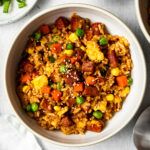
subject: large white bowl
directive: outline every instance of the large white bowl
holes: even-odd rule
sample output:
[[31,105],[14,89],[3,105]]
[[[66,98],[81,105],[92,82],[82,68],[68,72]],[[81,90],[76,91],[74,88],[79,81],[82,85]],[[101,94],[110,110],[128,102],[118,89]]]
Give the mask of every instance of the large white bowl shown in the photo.
[[[66,146],[83,146],[93,144],[104,140],[110,137],[116,133],[124,127],[132,118],[134,116],[140,105],[142,100],[145,88],[146,82],[146,70],[144,58],[141,48],[136,38],[126,25],[110,13],[102,9],[88,5],[78,4],[66,4],[50,8],[40,13],[26,23],[20,31],[12,43],[10,47],[10,52],[7,60],[6,69],[6,88],[8,96],[16,114],[23,124],[35,134],[53,143]],[[124,103],[121,111],[115,114],[115,115],[108,123],[105,129],[100,133],[87,132],[85,135],[65,135],[57,131],[47,131],[43,129],[38,125],[37,125],[35,121],[28,117],[21,107],[19,100],[16,94],[15,87],[15,82],[16,68],[21,56],[22,51],[23,51],[27,41],[29,35],[31,35],[35,29],[44,23],[53,23],[57,17],[62,16],[70,17],[75,11],[79,16],[90,18],[94,22],[103,22],[108,28],[108,29],[111,34],[116,34],[124,36],[129,40],[130,44],[131,53],[134,66],[132,73],[132,75],[134,82],[132,86],[131,91]]]
[[135,0],[135,5],[137,18],[139,23],[139,25],[145,37],[148,41],[150,44],[150,24],[148,22],[148,14],[149,16],[148,11],[148,7],[150,7],[150,1],[148,0]]

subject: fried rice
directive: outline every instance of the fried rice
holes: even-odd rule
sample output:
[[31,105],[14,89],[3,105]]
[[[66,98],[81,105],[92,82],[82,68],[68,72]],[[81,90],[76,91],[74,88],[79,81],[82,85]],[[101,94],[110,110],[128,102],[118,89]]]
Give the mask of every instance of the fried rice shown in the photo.
[[129,43],[126,38],[118,35],[111,35],[107,30],[104,24],[100,22],[92,23],[89,19],[81,17],[75,14],[69,19],[63,17],[59,17],[54,24],[46,24],[42,25],[30,36],[18,67],[16,80],[17,86],[17,93],[23,108],[29,116],[36,120],[40,126],[48,130],[59,130],[66,134],[84,134],[86,131],[101,132],[106,125],[108,120],[109,120],[121,109],[122,105],[130,91],[130,87],[133,81],[131,75],[131,71],[133,67],[132,61],[131,59]]

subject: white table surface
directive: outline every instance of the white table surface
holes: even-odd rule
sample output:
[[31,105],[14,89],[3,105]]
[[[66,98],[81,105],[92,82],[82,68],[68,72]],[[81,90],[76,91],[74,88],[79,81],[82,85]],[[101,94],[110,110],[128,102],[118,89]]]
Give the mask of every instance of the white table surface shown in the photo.
[[[150,57],[149,48],[148,50],[149,45],[145,38],[144,37],[140,29],[136,18],[134,0],[39,0],[37,4],[31,12],[26,16],[20,20],[14,23],[8,25],[0,26],[0,113],[3,114],[1,113],[13,114],[13,112],[10,105],[8,100],[5,95],[6,91],[4,89],[4,75],[6,58],[9,51],[9,47],[10,43],[15,35],[22,25],[26,22],[33,16],[39,12],[45,9],[55,5],[67,3],[86,3],[101,7],[111,12],[117,16],[130,27],[135,34],[139,40],[143,49],[146,59],[147,66],[148,72],[148,77],[150,74],[150,66],[147,64],[150,64]],[[43,150],[67,150],[71,149],[74,150],[78,149],[83,150],[117,150],[135,150],[135,148],[132,139],[132,133],[133,127],[137,118],[141,112],[143,110],[148,106],[150,105],[150,98],[149,100],[150,94],[149,90],[150,88],[150,81],[148,78],[147,82],[147,86],[143,102],[139,110],[136,115],[128,125],[118,133],[109,139],[103,142],[93,145],[86,147],[76,148],[62,147],[55,145],[52,144],[38,138],[38,140]]]

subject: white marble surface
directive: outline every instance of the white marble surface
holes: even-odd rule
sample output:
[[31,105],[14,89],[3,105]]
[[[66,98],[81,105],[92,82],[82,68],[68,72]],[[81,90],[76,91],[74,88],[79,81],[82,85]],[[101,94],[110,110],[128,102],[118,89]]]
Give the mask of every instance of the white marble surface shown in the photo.
[[[55,5],[67,3],[86,3],[101,7],[111,12],[117,16],[129,26],[136,35],[140,42],[143,48],[144,53],[146,58],[147,67],[150,71],[150,66],[149,67],[150,61],[149,45],[148,43],[144,37],[138,25],[138,24],[135,13],[135,9],[134,0],[39,0],[37,4],[31,12],[26,16],[20,20],[12,24],[7,25],[3,26],[0,26],[0,80],[0,113],[3,113],[12,114],[13,112],[10,105],[8,100],[5,95],[4,84],[4,74],[5,68],[4,68],[8,52],[9,52],[9,46],[13,38],[22,25],[27,21],[33,16],[44,9],[48,8]],[[85,150],[89,149],[96,150],[135,150],[135,148],[132,139],[132,133],[133,127],[137,118],[143,109],[145,109],[150,103],[149,96],[150,98],[150,91],[149,93],[150,85],[150,81],[148,78],[147,82],[147,86],[143,102],[139,110],[133,120],[123,129],[117,134],[111,138],[103,142],[93,145],[86,147],[76,148],[62,147],[49,143],[38,138],[38,140],[44,150],[67,150],[71,149],[76,150],[76,149]],[[148,77],[150,73],[148,70]]]

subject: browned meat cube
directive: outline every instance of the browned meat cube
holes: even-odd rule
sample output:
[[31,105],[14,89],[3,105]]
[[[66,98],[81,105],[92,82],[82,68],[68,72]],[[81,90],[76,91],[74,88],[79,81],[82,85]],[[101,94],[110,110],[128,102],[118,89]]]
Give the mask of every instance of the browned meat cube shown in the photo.
[[65,83],[71,85],[73,85],[73,83],[80,81],[80,76],[78,72],[73,70],[71,70],[68,72],[69,73],[65,75]]
[[77,15],[73,15],[71,19],[71,29],[73,32],[78,28],[82,28],[84,26],[85,22],[85,20],[79,16]]
[[118,65],[118,60],[116,54],[114,50],[110,51],[110,49],[107,54],[108,60],[109,58],[110,66],[113,67],[117,67]]
[[68,116],[67,116],[63,118],[62,117],[60,124],[65,127],[71,126],[72,125],[72,121],[70,120]]
[[85,72],[93,72],[94,70],[94,63],[90,61],[86,61],[88,62],[83,62],[82,67],[82,71]]
[[30,73],[33,71],[34,67],[29,61],[24,61],[20,64],[22,65],[20,66],[23,72]]
[[102,24],[100,23],[93,23],[92,26],[92,30],[94,35],[100,35],[99,26]]
[[82,59],[85,53],[85,52],[79,49],[79,50],[76,51],[76,55],[78,60]]
[[69,24],[69,20],[67,18],[63,17],[59,17],[55,22],[56,27],[61,30],[62,29],[68,26]]
[[83,94],[86,95],[94,97],[94,96],[98,96],[99,94],[99,93],[98,89],[94,86],[88,86],[86,87],[85,88]]

